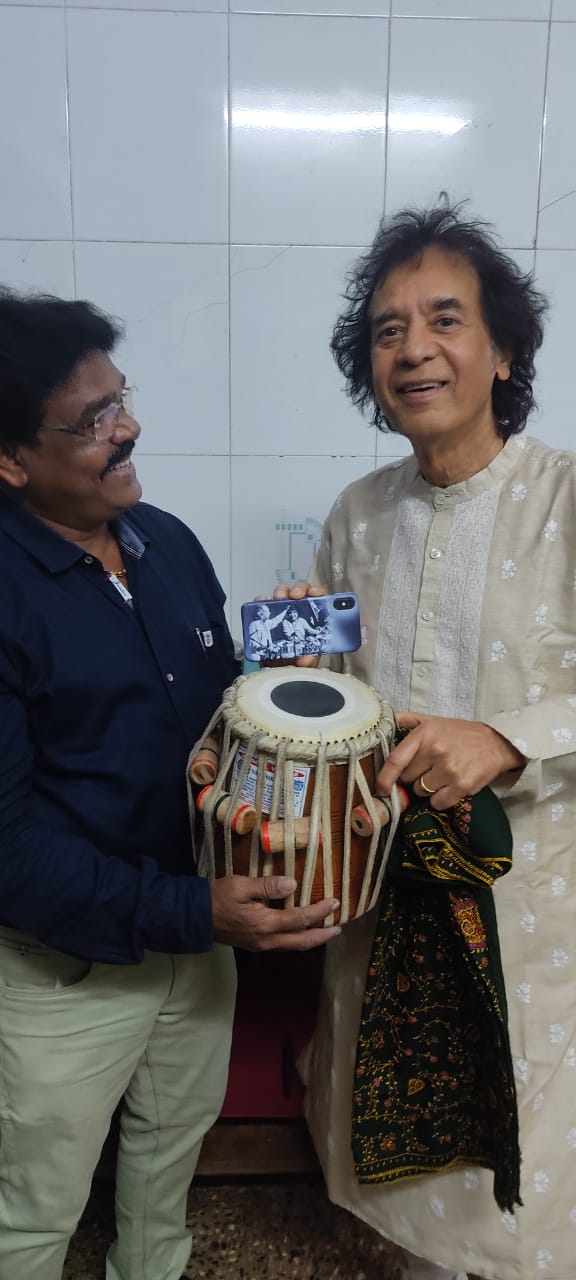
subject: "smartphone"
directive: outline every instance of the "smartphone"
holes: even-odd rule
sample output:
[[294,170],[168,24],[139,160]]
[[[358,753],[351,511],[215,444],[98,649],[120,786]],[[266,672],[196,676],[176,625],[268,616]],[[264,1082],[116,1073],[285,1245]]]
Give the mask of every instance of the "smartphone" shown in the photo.
[[349,652],[359,649],[361,642],[359,604],[356,595],[350,592],[341,592],[330,595],[283,600],[251,601],[242,605],[241,610],[245,658],[252,662],[279,659],[288,660],[303,656]]

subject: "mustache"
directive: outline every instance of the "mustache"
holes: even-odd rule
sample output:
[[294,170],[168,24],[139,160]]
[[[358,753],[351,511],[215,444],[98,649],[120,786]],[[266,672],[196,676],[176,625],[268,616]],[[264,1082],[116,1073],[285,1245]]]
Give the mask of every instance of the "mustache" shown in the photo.
[[129,440],[122,443],[116,448],[110,457],[106,466],[100,474],[102,479],[112,468],[128,459],[133,451],[135,441]]

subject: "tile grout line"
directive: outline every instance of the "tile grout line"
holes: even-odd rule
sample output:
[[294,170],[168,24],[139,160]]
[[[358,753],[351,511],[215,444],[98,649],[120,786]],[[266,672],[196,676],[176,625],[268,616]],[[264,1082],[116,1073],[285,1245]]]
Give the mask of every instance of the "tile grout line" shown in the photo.
[[542,109],[542,119],[540,135],[538,166],[538,174],[536,216],[534,240],[534,251],[533,264],[535,273],[537,257],[540,220],[540,210],[542,187],[542,179],[545,139],[546,117],[548,94],[548,77],[550,61],[550,54],[552,27],[553,0],[550,0],[545,61],[544,86]]
[[70,215],[72,264],[74,299],[78,297],[77,276],[76,238],[75,229],[75,213],[73,191],[73,177],[71,131],[70,88],[70,77],[69,72],[70,60],[69,37],[68,10],[63,8],[64,25],[65,53],[66,99],[67,145]]

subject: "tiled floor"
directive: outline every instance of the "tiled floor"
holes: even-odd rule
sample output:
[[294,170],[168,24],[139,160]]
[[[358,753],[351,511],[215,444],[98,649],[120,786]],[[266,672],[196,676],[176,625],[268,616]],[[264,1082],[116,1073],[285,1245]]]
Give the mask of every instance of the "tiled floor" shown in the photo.
[[[196,1185],[190,1193],[190,1221],[195,1231],[195,1247],[187,1275],[190,1280],[398,1280],[393,1251],[376,1233],[328,1202],[321,1182],[300,1180],[279,1184]],[[63,1280],[103,1280],[105,1254],[113,1232],[112,1188],[109,1182],[96,1184],[90,1202],[70,1250]]]

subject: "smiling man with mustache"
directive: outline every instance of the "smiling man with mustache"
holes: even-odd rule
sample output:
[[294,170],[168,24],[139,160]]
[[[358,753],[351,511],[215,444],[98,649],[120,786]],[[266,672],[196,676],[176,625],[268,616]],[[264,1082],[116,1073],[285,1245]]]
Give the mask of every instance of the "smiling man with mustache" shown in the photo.
[[190,1254],[190,1235],[185,1226],[187,1192],[204,1134],[220,1111],[226,1083],[235,989],[234,945],[254,950],[305,949],[322,944],[340,930],[321,926],[334,903],[274,911],[270,900],[288,898],[296,883],[281,877],[224,879],[211,883],[195,876],[184,779],[188,755],[239,669],[224,617],[224,596],[208,557],[191,531],[174,517],[140,502],[141,491],[131,456],[140,433],[124,378],[110,357],[121,330],[89,303],[0,293],[0,1275],[11,1280],[60,1280],[68,1242],[89,1194],[90,1183],[115,1107],[124,1095],[117,1176],[117,1238],[107,1259],[106,1280],[178,1280]]

